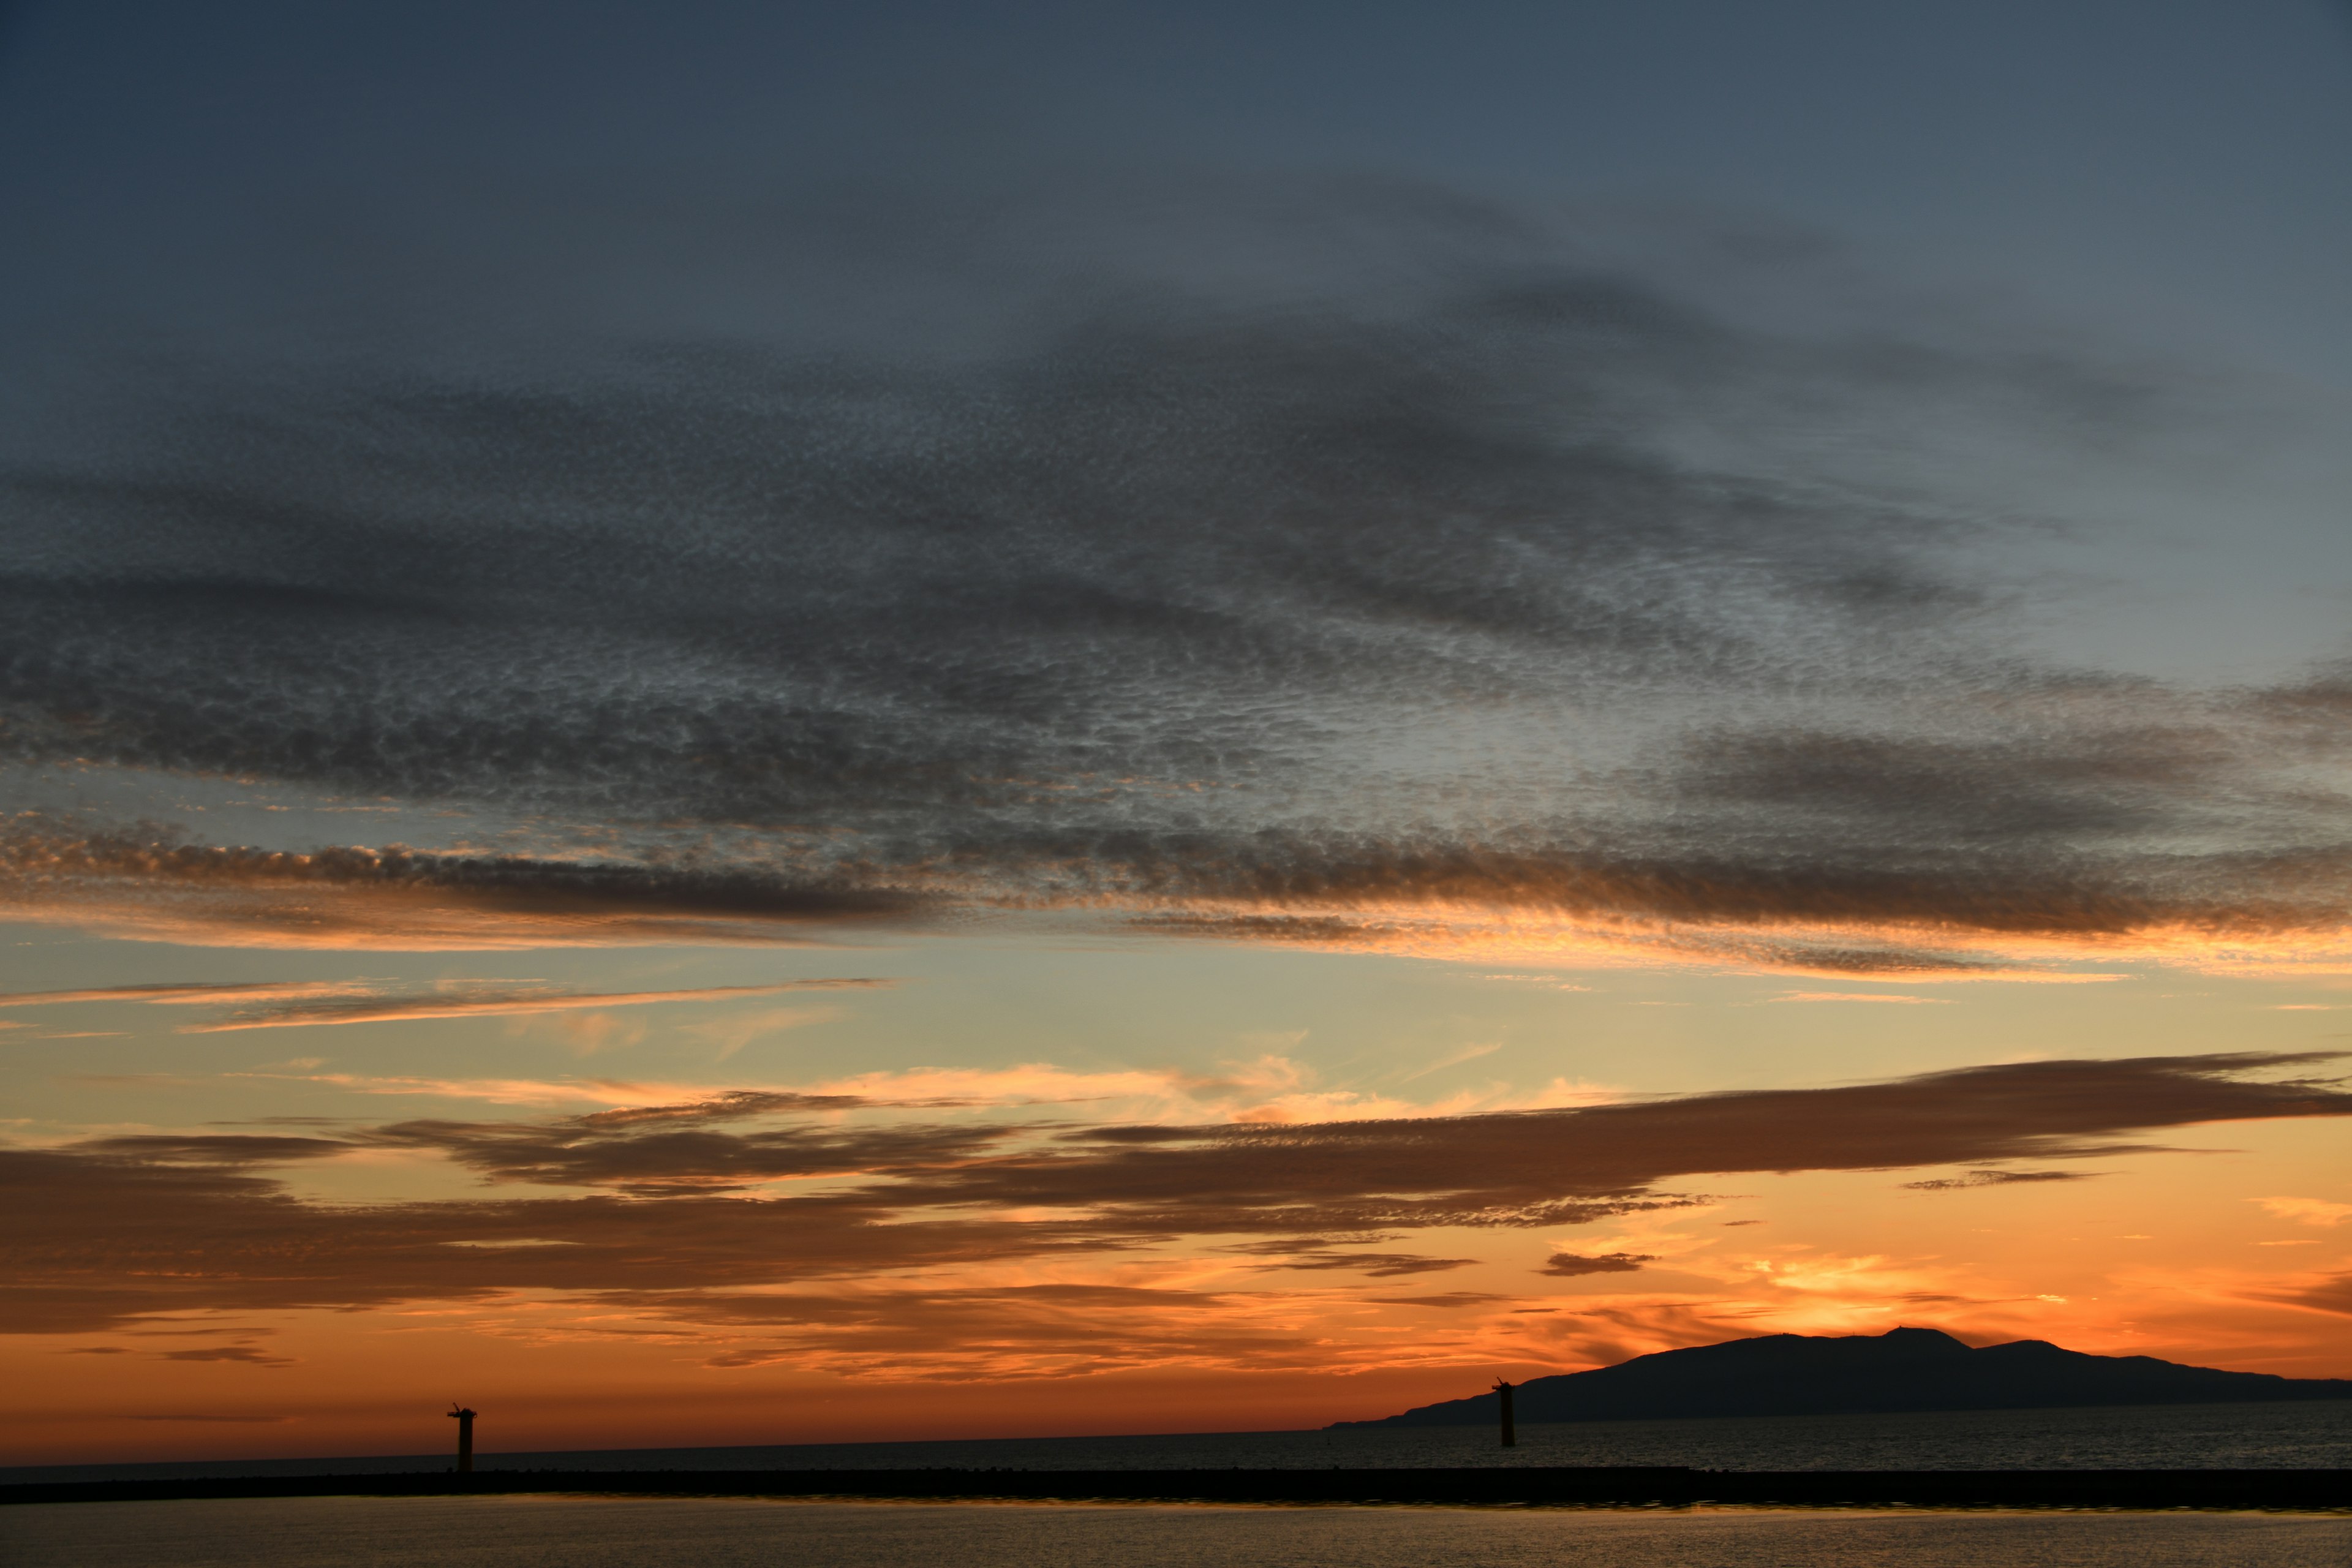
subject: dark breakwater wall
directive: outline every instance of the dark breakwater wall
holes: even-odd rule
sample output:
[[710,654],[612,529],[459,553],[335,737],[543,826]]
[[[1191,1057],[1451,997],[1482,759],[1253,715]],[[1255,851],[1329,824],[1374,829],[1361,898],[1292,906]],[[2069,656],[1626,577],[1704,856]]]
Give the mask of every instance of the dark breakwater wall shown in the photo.
[[1284,1470],[1009,1470],[496,1471],[31,1483],[0,1487],[0,1504],[329,1496],[407,1497],[566,1493],[625,1496],[784,1498],[894,1500],[988,1500],[1559,1507],[1727,1506],[2352,1510],[2352,1470],[1730,1471],[1671,1468],[1517,1468]]

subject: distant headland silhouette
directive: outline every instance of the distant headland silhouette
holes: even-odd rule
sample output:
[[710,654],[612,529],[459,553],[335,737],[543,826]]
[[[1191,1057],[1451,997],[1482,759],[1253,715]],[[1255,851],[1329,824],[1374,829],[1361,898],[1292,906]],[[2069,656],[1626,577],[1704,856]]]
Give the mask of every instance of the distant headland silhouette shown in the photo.
[[[1906,1327],[1877,1336],[1816,1337],[1784,1333],[1653,1353],[1608,1367],[1525,1381],[1514,1386],[1516,1421],[1530,1423],[1743,1415],[1789,1415],[2352,1399],[2352,1379],[2299,1379],[2190,1366],[2145,1356],[2101,1357],[2029,1339],[1976,1349],[1938,1330]],[[1490,1392],[1372,1420],[1333,1423],[1334,1427],[1496,1425],[1499,1394]]]

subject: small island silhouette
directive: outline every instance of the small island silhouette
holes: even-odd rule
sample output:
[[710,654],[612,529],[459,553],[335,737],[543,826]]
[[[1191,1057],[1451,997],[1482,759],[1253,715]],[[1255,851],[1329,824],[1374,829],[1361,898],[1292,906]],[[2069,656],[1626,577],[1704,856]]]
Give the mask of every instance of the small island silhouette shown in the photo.
[[[1612,1366],[1524,1381],[1514,1387],[1517,1422],[1532,1423],[1745,1415],[1791,1415],[2352,1399],[2352,1379],[2300,1379],[2191,1366],[2145,1356],[2102,1357],[2030,1339],[1975,1349],[1941,1330],[1903,1327],[1877,1336],[1764,1335],[1640,1356]],[[1497,1425],[1499,1394],[1492,1392],[1414,1408],[1389,1417],[1333,1423],[1333,1427]]]

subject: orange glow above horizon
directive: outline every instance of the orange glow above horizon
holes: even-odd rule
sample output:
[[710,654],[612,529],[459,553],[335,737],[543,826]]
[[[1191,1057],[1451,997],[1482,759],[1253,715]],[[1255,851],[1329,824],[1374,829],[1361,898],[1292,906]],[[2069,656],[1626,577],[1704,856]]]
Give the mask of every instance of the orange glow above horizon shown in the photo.
[[[9,1460],[414,1449],[409,1390],[462,1382],[506,1449],[1318,1426],[1651,1352],[1758,1332],[1875,1333],[1898,1324],[2307,1377],[2352,1370],[2352,1217],[2329,1068],[2305,1044],[2252,1071],[2153,1046],[2142,1066],[2083,1051],[2070,1017],[2200,1030],[2158,991],[2171,965],[2060,984],[2004,973],[1916,997],[1919,976],[1848,977],[1837,991],[1675,966],[1561,968],[1183,942],[1123,946],[1184,994],[1223,974],[1244,1013],[1322,1008],[1349,1030],[1405,1018],[1413,1047],[1351,1067],[1308,1027],[1227,1036],[1228,1053],[1180,1064],[1138,1039],[1097,1067],[1055,1066],[1064,1048],[1029,1034],[1031,984],[998,992],[983,950],[929,941],[867,948],[850,989],[808,973],[756,982],[722,949],[682,981],[663,947],[602,960],[542,950],[528,991],[499,971],[438,979],[130,980],[5,997],[20,1061],[180,1055],[163,1075],[49,1070],[43,1121],[17,1124],[16,1150],[86,1164],[169,1227],[242,1226],[249,1255],[123,1229],[111,1200],[18,1246],[57,1300],[0,1343],[23,1409]],[[1971,1037],[1992,1017],[2048,1045],[1948,1079],[1785,1068],[1757,1083],[1756,1113],[1642,1073],[1640,1039],[1681,1038],[1684,1026],[1839,1042],[1884,1060],[1886,1031]],[[1471,1186],[1524,1116],[1562,1116],[1559,1163],[1495,1169],[1496,1194],[1449,1199],[1400,1165],[1382,1196],[1385,1128],[1430,1128]],[[1204,1028],[1156,1012],[1083,953],[1023,959],[1106,1018]],[[2306,994],[2268,972],[2230,979],[2232,1013],[2283,1046],[2308,1037]],[[960,1059],[921,1060],[950,1016],[970,1036]],[[1368,1013],[1354,988],[1373,978],[1418,1002]],[[286,1021],[257,1035],[204,1024],[272,1006]],[[271,1255],[315,1257],[300,1282],[268,1284]],[[257,1058],[248,1042],[292,1038],[316,1057]],[[1920,1118],[1914,1142],[1881,1149],[1884,1119]],[[1568,1049],[1512,1044],[1541,1022]],[[131,1106],[184,1104],[178,1127]],[[814,1011],[766,1005],[814,987]]]

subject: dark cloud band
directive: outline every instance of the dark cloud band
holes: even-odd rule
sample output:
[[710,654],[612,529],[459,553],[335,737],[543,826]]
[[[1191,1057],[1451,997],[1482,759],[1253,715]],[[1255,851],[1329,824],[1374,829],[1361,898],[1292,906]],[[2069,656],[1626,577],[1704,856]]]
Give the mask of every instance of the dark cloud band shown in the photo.
[[[1557,1110],[1290,1126],[1100,1127],[838,1122],[833,1102],[756,1094],[545,1122],[409,1121],[338,1136],[206,1134],[118,1137],[62,1149],[0,1151],[0,1228],[13,1272],[0,1290],[0,1326],[47,1333],[172,1310],[373,1305],[520,1290],[616,1292],[691,1315],[709,1291],[852,1282],[907,1268],[1015,1261],[1214,1238],[1276,1268],[1392,1277],[1444,1270],[1461,1260],[1367,1248],[1397,1229],[1564,1226],[1694,1204],[1663,1184],[1713,1174],[1972,1165],[1977,1173],[1924,1185],[2049,1178],[1999,1163],[2116,1155],[2152,1131],[2223,1121],[2352,1116],[2352,1095],[2335,1083],[2269,1075],[2316,1066],[2326,1056],[2234,1055],[2006,1064],[1842,1088],[1728,1093]],[[569,1191],[346,1207],[295,1200],[260,1169],[388,1148],[436,1152],[500,1184]],[[1553,1274],[1626,1271],[1646,1258],[1560,1255]]]

